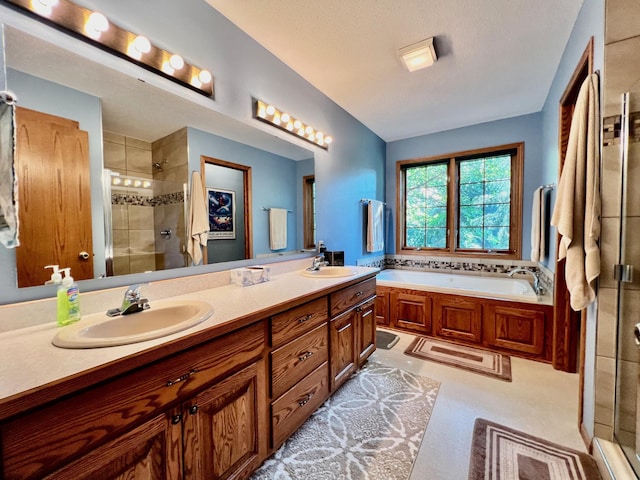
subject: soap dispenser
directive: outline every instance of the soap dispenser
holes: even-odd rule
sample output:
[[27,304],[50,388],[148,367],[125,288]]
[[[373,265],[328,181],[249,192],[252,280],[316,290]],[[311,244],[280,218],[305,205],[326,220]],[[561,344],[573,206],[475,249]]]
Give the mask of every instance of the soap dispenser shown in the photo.
[[65,274],[61,284],[57,292],[57,322],[58,326],[65,326],[80,320],[79,299],[79,288],[70,274],[70,268],[61,269]]
[[62,274],[60,273],[59,266],[57,265],[49,265],[44,267],[44,269],[51,268],[52,270],[51,278],[50,280],[45,282],[45,285],[52,285],[50,284],[60,285],[62,282]]

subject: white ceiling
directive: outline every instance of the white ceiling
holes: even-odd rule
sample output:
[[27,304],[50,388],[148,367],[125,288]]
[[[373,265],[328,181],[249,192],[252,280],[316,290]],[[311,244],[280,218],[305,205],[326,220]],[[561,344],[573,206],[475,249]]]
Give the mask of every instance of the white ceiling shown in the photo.
[[[205,0],[213,7],[387,142],[540,111],[543,105],[583,0],[268,0]],[[412,73],[404,70],[397,53],[400,48],[433,36],[438,60],[432,67]]]

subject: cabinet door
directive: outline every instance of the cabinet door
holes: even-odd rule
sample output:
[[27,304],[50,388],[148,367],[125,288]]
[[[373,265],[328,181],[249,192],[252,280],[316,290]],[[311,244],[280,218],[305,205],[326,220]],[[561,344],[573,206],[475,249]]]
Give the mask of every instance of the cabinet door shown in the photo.
[[363,365],[376,347],[375,343],[376,335],[375,306],[375,299],[373,299],[356,308],[357,314],[357,341],[358,363],[359,367]]
[[405,329],[427,334],[431,332],[432,328],[431,321],[431,300],[424,292],[404,291],[396,291],[391,293],[390,298],[390,307],[391,325],[398,328]]
[[389,292],[377,291],[375,302],[376,325],[388,326],[390,325],[389,304]]
[[81,457],[77,460],[46,477],[47,480],[126,480],[131,479],[166,480],[177,480],[182,478],[182,435],[180,421],[173,421],[173,415],[163,414],[151,420]]
[[184,404],[182,411],[183,418],[184,464],[185,479],[227,479],[246,478],[266,457],[268,435],[265,422],[267,422],[264,362],[261,360],[249,366],[203,392]]
[[495,346],[532,354],[541,354],[544,349],[544,334],[545,316],[544,312],[526,309],[494,305],[486,305],[485,310],[485,335],[487,344]]
[[433,301],[434,326],[435,334],[440,337],[460,339],[468,342],[479,343],[482,341],[482,306],[480,302],[475,299],[456,296],[436,296]]
[[331,360],[330,364],[331,376],[331,392],[335,391],[340,385],[342,385],[356,369],[356,361],[357,357],[356,348],[356,320],[357,312],[352,309],[330,321],[330,338]]

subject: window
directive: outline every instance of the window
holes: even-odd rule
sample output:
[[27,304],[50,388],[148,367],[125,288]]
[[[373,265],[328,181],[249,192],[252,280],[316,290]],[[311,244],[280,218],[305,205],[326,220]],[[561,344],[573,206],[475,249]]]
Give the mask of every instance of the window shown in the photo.
[[398,237],[399,253],[416,253],[470,255],[500,255],[507,258],[521,258],[521,199],[524,144],[519,143],[485,149],[457,153],[435,158],[410,160],[397,162],[398,189]]

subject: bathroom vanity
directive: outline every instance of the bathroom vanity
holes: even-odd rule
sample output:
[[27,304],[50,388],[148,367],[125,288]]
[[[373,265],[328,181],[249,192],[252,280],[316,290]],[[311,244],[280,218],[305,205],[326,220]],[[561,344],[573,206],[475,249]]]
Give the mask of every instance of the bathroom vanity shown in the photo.
[[[3,479],[188,478],[245,478],[287,439],[375,351],[375,268],[355,268],[356,274],[346,278],[303,279],[299,271],[279,275],[270,282],[245,288],[229,285],[182,296],[211,302],[215,309],[213,316],[197,327],[160,339],[131,345],[85,350],[67,350],[48,345],[57,330],[49,325],[0,336],[0,346],[7,345],[0,361],[7,361],[29,342],[32,346],[22,367],[18,358],[13,358],[14,373],[2,381],[16,383],[15,387],[4,385],[0,405],[0,435]],[[31,388],[21,387],[21,378],[31,371],[39,378]],[[36,365],[45,366],[51,364],[50,381],[44,381],[48,373],[34,370]],[[59,366],[60,361],[76,367]]]

